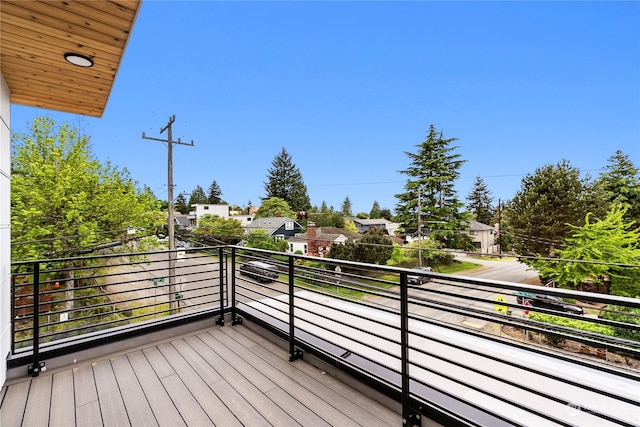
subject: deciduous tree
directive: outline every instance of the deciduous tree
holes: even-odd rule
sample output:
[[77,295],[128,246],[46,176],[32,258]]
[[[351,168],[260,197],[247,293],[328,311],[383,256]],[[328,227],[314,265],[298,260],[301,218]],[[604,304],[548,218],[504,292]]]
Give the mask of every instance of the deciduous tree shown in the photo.
[[278,217],[283,217],[296,218],[296,214],[285,200],[277,197],[272,197],[271,199],[265,200],[255,213],[255,218]]

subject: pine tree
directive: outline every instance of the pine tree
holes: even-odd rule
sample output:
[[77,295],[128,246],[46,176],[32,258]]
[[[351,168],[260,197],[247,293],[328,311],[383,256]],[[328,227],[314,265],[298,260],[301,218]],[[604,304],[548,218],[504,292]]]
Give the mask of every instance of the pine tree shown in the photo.
[[348,196],[346,196],[343,202],[341,207],[341,211],[340,211],[343,216],[348,217],[353,216],[352,209],[352,204]]
[[208,203],[211,204],[222,204],[224,203],[221,197],[222,196],[222,192],[219,186],[215,180],[210,184],[208,191]]
[[590,211],[590,200],[585,189],[589,188],[587,180],[580,178],[580,170],[570,165],[570,161],[564,160],[555,165],[547,165],[537,169],[533,174],[528,174],[522,179],[521,188],[507,206],[504,213],[509,224],[508,232],[512,234],[515,251],[522,255],[532,255],[549,256],[554,254],[554,250],[568,235],[570,231],[570,225],[580,226],[584,223],[585,213]]
[[604,192],[605,200],[611,205],[620,204],[627,208],[625,219],[636,221],[640,225],[640,174],[638,168],[635,167],[628,155],[624,154],[621,150],[617,150],[615,154],[608,159],[608,163],[605,167],[605,171],[601,174],[596,183]]
[[285,200],[294,211],[308,211],[311,205],[306,186],[299,170],[292,161],[291,157],[283,146],[281,153],[276,156],[272,162],[272,167],[268,171],[268,175],[267,180],[264,184],[266,195],[262,200],[267,200],[276,197]]
[[379,203],[376,201],[374,201],[369,216],[370,219],[377,219],[381,218],[381,211]]
[[432,236],[443,243],[446,247],[455,248],[468,248],[469,240],[459,233],[467,224],[470,215],[459,212],[464,205],[457,197],[454,185],[456,180],[459,176],[459,169],[465,162],[451,145],[457,138],[444,139],[442,132],[437,132],[434,125],[431,125],[426,139],[415,147],[419,148],[416,153],[405,152],[411,161],[410,166],[406,169],[399,172],[409,176],[405,185],[406,192],[394,195],[398,200],[396,207],[396,220],[401,223],[405,233],[415,235],[418,229],[418,219],[420,215],[423,234],[425,226],[429,228]]
[[182,214],[188,214],[190,210],[189,206],[187,206],[186,198],[185,197],[183,193],[180,193],[176,199],[175,203],[174,204],[174,209]]
[[475,217],[478,222],[488,225],[492,225],[492,221],[495,214],[495,210],[493,206],[493,198],[483,179],[479,175],[474,182],[472,190],[467,196],[468,203],[467,207],[469,210]]
[[195,189],[192,191],[190,197],[189,202],[189,206],[191,206],[195,204],[208,204],[208,199],[202,187],[198,185],[196,185]]

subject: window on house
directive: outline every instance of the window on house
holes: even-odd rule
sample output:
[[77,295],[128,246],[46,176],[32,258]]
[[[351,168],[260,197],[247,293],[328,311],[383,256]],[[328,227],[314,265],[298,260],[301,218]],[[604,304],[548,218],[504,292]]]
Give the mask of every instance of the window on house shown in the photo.
[[293,221],[286,221],[285,224],[285,230],[294,230],[294,226]]
[[205,204],[204,209],[205,210],[209,210],[209,206],[206,206]]

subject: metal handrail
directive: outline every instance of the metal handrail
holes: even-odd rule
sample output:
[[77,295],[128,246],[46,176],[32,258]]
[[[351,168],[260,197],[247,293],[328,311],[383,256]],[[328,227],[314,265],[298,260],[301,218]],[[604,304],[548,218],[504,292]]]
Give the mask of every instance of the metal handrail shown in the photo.
[[[216,318],[216,323],[223,326],[225,313],[231,314],[232,325],[241,323],[243,316],[267,325],[288,340],[290,361],[308,352],[379,386],[401,403],[404,423],[419,426],[421,416],[444,415],[448,423],[466,424],[476,417],[489,417],[494,423],[512,424],[514,418],[454,393],[447,382],[550,422],[560,422],[561,417],[522,400],[516,395],[508,396],[441,369],[445,365],[528,394],[542,396],[555,405],[571,405],[570,401],[516,380],[434,350],[444,348],[530,375],[546,376],[551,380],[561,381],[563,377],[490,352],[495,347],[575,367],[593,370],[640,384],[640,370],[615,363],[625,359],[637,364],[640,357],[640,342],[628,337],[640,333],[640,324],[597,317],[598,306],[584,304],[588,311],[586,316],[518,304],[513,293],[533,292],[635,310],[640,309],[640,300],[628,298],[430,272],[290,254],[233,246],[214,246],[186,250],[185,263],[175,267],[174,282],[186,284],[177,295],[167,295],[166,286],[149,281],[165,272],[168,251],[22,262],[13,264],[12,289],[12,356],[31,354],[29,373],[38,375],[48,351],[86,338],[126,333],[135,325],[141,332],[160,323],[168,325],[183,322],[195,313]],[[624,405],[640,404],[632,397],[565,378],[566,387],[578,387]],[[279,272],[272,282],[261,281],[265,277],[244,275],[239,267],[252,260],[267,262]],[[84,274],[91,269],[90,282],[71,290],[50,289],[58,276]],[[580,412],[622,425],[632,425],[624,415],[617,416],[599,408],[588,407]],[[430,280],[422,285],[409,285],[407,276],[419,274]],[[83,262],[106,264],[100,270],[95,266],[69,268],[65,266]],[[566,324],[549,324],[549,317],[530,319],[532,313],[558,318]],[[181,306],[177,313],[164,307],[173,297]],[[579,321],[603,329],[588,331],[578,329]],[[446,403],[454,400],[466,407],[465,411],[451,409]],[[626,337],[604,335],[603,331],[626,330]],[[570,342],[578,351],[559,348],[557,341]],[[162,293],[161,302],[149,301],[151,291]],[[128,307],[144,301],[138,313]],[[466,342],[480,343],[480,348],[469,348]],[[88,304],[66,310],[60,306]],[[147,297],[137,297],[131,289],[144,293]],[[460,342],[449,340],[448,335],[457,336]],[[96,291],[98,296],[78,295]]]

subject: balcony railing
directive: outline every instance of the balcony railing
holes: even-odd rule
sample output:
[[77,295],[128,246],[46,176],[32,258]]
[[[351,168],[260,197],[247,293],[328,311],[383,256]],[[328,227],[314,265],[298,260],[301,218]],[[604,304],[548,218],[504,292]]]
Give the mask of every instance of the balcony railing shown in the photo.
[[413,270],[271,252],[231,246],[222,246],[163,252],[111,255],[15,263],[12,284],[13,339],[9,367],[26,366],[30,374],[37,375],[51,357],[202,318],[211,318],[221,325],[230,316],[232,325],[246,319],[288,340],[290,361],[308,355],[370,386],[401,403],[405,424],[419,425],[422,417],[440,420],[443,424],[492,425],[530,424],[535,425],[640,425],[640,323],[637,318],[640,300]]

